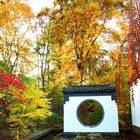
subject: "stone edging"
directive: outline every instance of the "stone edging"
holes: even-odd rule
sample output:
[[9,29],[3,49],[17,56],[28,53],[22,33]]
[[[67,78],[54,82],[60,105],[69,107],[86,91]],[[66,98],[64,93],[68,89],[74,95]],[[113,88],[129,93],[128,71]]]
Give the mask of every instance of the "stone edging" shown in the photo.
[[46,136],[52,133],[60,133],[64,130],[60,129],[53,128],[51,129],[46,129],[38,133],[37,133],[30,135],[24,139],[22,140],[37,140]]

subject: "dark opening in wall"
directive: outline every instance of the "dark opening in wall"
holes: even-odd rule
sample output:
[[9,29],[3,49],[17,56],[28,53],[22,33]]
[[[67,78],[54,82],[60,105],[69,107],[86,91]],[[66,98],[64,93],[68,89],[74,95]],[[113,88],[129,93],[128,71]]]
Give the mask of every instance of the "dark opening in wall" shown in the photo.
[[77,115],[78,119],[83,125],[91,127],[94,127],[100,124],[102,121],[104,117],[104,110],[101,104],[95,100],[86,100],[82,102],[79,106],[77,110]]

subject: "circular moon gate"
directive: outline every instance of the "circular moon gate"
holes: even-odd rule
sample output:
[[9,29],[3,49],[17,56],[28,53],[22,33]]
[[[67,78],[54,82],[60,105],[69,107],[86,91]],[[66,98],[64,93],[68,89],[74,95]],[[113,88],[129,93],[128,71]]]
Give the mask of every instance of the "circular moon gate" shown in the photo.
[[77,115],[78,119],[82,125],[83,124],[85,126],[94,127],[98,125],[102,122],[104,115],[104,110],[102,106],[98,101],[94,100],[86,100],[82,102],[77,109]]

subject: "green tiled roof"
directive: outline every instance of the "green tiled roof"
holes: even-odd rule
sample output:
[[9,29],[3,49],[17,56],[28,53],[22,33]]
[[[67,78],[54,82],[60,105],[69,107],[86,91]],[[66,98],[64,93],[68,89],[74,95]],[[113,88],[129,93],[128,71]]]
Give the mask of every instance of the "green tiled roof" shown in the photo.
[[66,88],[62,88],[64,89],[62,90],[64,94],[75,93],[97,93],[98,92],[102,93],[106,92],[104,93],[109,92],[115,92],[116,88],[114,86],[110,85],[84,85],[80,86],[70,86]]

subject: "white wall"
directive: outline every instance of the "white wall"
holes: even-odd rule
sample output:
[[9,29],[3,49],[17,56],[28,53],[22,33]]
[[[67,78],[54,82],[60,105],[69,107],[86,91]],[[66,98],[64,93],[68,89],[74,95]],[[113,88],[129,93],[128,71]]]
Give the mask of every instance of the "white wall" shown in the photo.
[[134,84],[133,87],[134,103],[132,100],[132,96],[131,99],[131,105],[132,119],[132,124],[135,126],[140,127],[140,80],[138,80],[137,84]]
[[[68,101],[64,104],[64,132],[119,132],[118,121],[118,113],[116,101],[111,99],[111,96],[78,96],[76,97],[70,97]],[[80,104],[85,100],[87,100],[88,99],[93,99],[97,101],[103,106],[104,110],[104,118],[103,120],[98,126],[94,127],[90,127],[82,125],[79,121],[77,117],[77,109]]]

